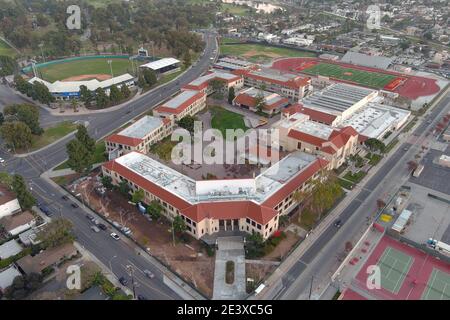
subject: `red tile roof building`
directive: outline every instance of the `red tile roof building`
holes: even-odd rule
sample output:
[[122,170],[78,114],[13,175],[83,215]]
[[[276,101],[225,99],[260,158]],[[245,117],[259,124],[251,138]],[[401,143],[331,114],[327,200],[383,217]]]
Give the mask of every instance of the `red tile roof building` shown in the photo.
[[242,70],[234,70],[233,73],[244,77],[244,84],[249,87],[259,88],[264,87],[265,91],[273,92],[287,98],[292,102],[297,102],[312,91],[311,79],[309,77],[296,75],[291,73],[281,72],[274,69]]
[[218,71],[212,71],[192,81],[183,87],[183,90],[193,90],[200,91],[208,95],[213,93],[214,89],[212,85],[213,81],[220,81],[224,85],[223,92],[228,94],[228,90],[233,86],[236,91],[244,86],[244,80],[242,76],[230,73]]
[[[318,122],[311,121],[309,115],[302,113],[294,113],[292,114],[288,111],[283,114],[281,121],[276,122],[273,127],[279,130],[280,145],[284,151],[294,151],[298,150],[322,157],[327,160],[332,168],[337,168],[343,164],[348,156],[356,153],[358,144],[358,133],[350,126],[339,128],[334,127]],[[296,108],[302,108],[297,106]]]
[[176,120],[176,121],[188,115],[192,116],[201,110],[206,107],[206,95],[204,92],[193,90],[184,90],[176,96],[157,107],[153,111],[153,115],[159,117],[168,118],[172,118]]
[[[136,151],[145,153],[149,152],[149,147],[155,143],[163,139],[172,133],[174,124],[172,119],[168,118],[161,118],[149,116],[145,116],[131,125],[117,133],[109,136],[105,139],[106,150],[110,155],[110,159],[132,151]],[[111,153],[115,153],[114,157]]]
[[132,193],[139,189],[144,190],[145,197],[143,201],[148,204],[156,199],[164,209],[164,214],[171,219],[179,215],[186,223],[188,233],[197,238],[213,234],[221,230],[238,230],[246,232],[258,232],[266,239],[278,229],[278,220],[280,215],[285,215],[298,205],[292,196],[296,190],[309,191],[313,185],[311,181],[319,177],[319,171],[329,169],[328,161],[300,152],[294,152],[253,179],[237,179],[196,181],[140,153],[132,152],[128,154],[104,164],[102,168],[103,174],[111,177],[113,184],[117,185],[122,181],[126,181],[129,185]]
[[289,100],[277,94],[253,88],[247,88],[238,93],[238,94],[233,101],[233,105],[235,105],[255,112],[259,111],[257,105],[259,97],[263,98],[263,103],[261,107],[261,111],[269,115],[280,112],[284,108],[289,105]]

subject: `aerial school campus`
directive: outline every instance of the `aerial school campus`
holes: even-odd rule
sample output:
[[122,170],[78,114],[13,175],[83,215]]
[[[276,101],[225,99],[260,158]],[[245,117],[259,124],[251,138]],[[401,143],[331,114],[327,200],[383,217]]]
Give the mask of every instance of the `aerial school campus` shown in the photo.
[[[207,46],[191,66],[171,56],[153,57],[143,46],[136,55],[103,54],[74,57],[32,64],[21,69],[21,75],[30,85],[43,84],[55,100],[44,109],[55,117],[81,115],[87,124],[93,115],[117,112],[114,122],[134,111],[120,111],[136,101],[145,104],[145,110],[122,122],[95,142],[96,162],[76,168],[72,156],[42,175],[82,206],[77,215],[88,211],[89,227],[101,236],[99,225],[104,226],[114,241],[123,241],[141,255],[148,256],[162,273],[164,283],[177,288],[177,294],[203,299],[274,299],[305,298],[295,290],[296,282],[306,277],[326,246],[336,242],[331,275],[311,282],[308,298],[348,300],[450,300],[450,232],[448,175],[449,171],[449,134],[448,81],[433,74],[395,71],[390,61],[351,51],[343,55],[321,54],[290,47],[233,40],[212,30],[198,32]],[[115,89],[127,88],[132,94],[118,103],[105,106],[85,103],[81,87],[92,93],[102,90],[109,97]],[[356,213],[364,210],[363,222],[351,237],[344,237]],[[155,75],[154,84],[142,90],[138,84],[146,70]],[[182,77],[202,63],[207,66],[185,82]],[[112,273],[124,292],[130,289],[123,276]],[[381,190],[388,175],[399,182]],[[47,206],[39,203],[37,213],[46,215]],[[17,263],[19,272],[25,272],[23,261]],[[229,155],[226,143],[234,145]],[[177,85],[169,95],[169,85]],[[237,130],[227,137],[227,130]],[[72,110],[63,106],[76,105]]]

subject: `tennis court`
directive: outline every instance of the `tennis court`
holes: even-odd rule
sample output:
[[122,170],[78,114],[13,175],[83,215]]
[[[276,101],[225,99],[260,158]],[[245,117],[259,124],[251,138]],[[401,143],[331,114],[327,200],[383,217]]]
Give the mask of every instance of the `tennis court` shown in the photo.
[[432,272],[426,287],[421,298],[423,300],[450,300],[450,274],[440,271],[439,269],[433,268],[433,272]]
[[412,257],[391,247],[387,247],[380,258],[378,265],[380,267],[381,275],[381,286],[385,289],[395,294],[398,293],[409,271],[413,261]]

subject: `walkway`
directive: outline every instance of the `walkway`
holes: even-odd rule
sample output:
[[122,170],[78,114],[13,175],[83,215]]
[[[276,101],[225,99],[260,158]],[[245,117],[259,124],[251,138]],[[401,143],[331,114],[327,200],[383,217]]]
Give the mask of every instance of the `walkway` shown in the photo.
[[[232,299],[238,300],[243,299],[247,296],[246,292],[245,263],[245,253],[243,239],[242,237],[223,237],[217,239],[218,248],[216,255],[214,281],[213,300],[228,300]],[[226,265],[227,261],[234,261],[234,280],[233,284],[227,284],[225,280],[226,274]]]

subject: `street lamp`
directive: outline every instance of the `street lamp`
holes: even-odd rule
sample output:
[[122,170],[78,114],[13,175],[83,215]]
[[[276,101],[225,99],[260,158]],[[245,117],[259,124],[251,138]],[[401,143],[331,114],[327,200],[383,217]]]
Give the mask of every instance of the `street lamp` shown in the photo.
[[135,300],[136,298],[135,282],[134,280],[134,269],[132,265],[127,265],[126,267],[128,272],[131,277],[132,282],[133,296]]

